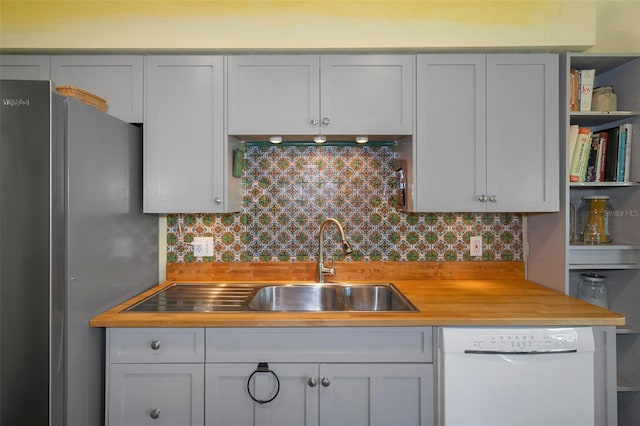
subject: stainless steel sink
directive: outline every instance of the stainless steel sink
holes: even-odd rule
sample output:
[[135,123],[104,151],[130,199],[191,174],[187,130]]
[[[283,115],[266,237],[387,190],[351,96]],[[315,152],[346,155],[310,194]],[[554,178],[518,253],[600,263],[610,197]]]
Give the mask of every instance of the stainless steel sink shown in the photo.
[[328,283],[318,283],[314,284],[277,285],[260,288],[249,303],[249,309],[259,311],[416,311],[415,307],[390,283],[380,284],[350,284]]
[[339,292],[337,287],[324,285],[277,285],[265,287],[259,289],[249,303],[249,309],[260,311],[330,311],[339,309]]
[[125,312],[168,312],[265,311],[307,311],[311,312],[336,311],[418,311],[391,283],[302,283],[280,284],[245,283],[210,284],[194,283],[176,283],[126,309]]
[[342,296],[346,310],[363,311],[405,311],[416,310],[401,293],[391,285],[386,285],[356,285],[341,287]]

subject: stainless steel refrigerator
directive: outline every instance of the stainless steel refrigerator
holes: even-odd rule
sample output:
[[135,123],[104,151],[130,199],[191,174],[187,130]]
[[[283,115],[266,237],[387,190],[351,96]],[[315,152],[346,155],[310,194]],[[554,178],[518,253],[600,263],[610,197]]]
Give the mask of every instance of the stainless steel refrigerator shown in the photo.
[[42,425],[89,426],[104,424],[104,330],[88,327],[91,317],[156,284],[158,275],[158,221],[156,216],[142,214],[141,130],[77,101],[57,95],[50,81],[26,81],[0,80],[0,426]]

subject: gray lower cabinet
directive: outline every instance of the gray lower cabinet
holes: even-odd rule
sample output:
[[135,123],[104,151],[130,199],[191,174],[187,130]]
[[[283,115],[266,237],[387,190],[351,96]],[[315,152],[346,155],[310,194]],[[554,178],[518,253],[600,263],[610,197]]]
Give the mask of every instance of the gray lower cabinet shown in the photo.
[[[286,364],[270,363],[269,367],[278,378],[280,384],[278,396],[271,402],[257,405],[247,393],[247,379],[257,367],[253,364],[206,364],[205,403],[207,409],[206,426],[244,425],[248,426],[261,425],[281,426],[286,425],[314,426],[367,425],[374,426],[433,425],[433,369],[431,364]],[[267,400],[273,396],[278,385],[273,375],[257,373],[250,383],[250,389],[257,400]]]
[[114,364],[109,367],[108,426],[181,425],[179,426],[202,426],[204,422],[204,366],[200,364]]
[[46,55],[0,55],[0,79],[26,80],[50,80],[50,56]]
[[[433,426],[435,419],[435,390],[432,327],[305,327],[298,328],[110,328],[107,332],[106,397],[106,425],[167,425],[248,426],[325,425]],[[278,389],[276,377],[279,382],[279,392],[272,402],[264,403],[254,402],[250,395],[259,400],[269,400]],[[270,372],[256,372],[259,363],[266,363]]]
[[[241,178],[233,176],[233,152],[240,149],[233,137],[228,139],[224,130],[224,72],[223,56],[195,55],[145,56],[144,139],[144,212],[149,213],[217,213],[239,211],[241,207]],[[235,154],[241,158],[241,152]]]
[[123,328],[107,330],[106,361],[106,386],[105,425],[110,426],[178,425],[185,426],[202,426],[204,422],[204,361],[205,357],[204,330],[200,328]]
[[412,134],[414,55],[240,55],[227,57],[228,119],[228,130],[230,134],[243,135],[313,135],[321,133],[327,135],[407,135]]
[[518,212],[557,211],[559,207],[558,96],[558,56],[550,54],[426,54],[417,56],[417,113],[416,132],[410,146],[400,149],[409,161],[414,183],[410,185],[410,198],[414,197],[412,211],[505,211]]

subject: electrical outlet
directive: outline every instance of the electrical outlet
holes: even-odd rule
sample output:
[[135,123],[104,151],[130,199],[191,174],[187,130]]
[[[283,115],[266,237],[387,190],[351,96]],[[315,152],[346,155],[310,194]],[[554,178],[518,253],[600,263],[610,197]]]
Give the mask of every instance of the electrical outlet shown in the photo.
[[195,257],[209,257],[213,256],[213,237],[194,237],[193,243],[193,252]]
[[481,236],[471,236],[470,239],[470,255],[473,256],[482,256],[482,240]]

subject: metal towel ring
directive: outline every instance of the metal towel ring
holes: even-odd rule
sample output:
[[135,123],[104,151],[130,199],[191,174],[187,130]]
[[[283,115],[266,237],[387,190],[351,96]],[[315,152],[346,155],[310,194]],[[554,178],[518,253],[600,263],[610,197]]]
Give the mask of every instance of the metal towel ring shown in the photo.
[[[280,382],[278,377],[275,372],[269,369],[268,363],[258,363],[257,369],[250,375],[247,381],[247,391],[252,400],[260,404],[268,403],[272,401],[277,397],[280,390]],[[264,400],[260,400],[255,397],[252,393],[250,387],[250,383],[252,379],[256,373],[270,373],[276,380],[277,384],[277,388],[274,395],[270,399]]]

